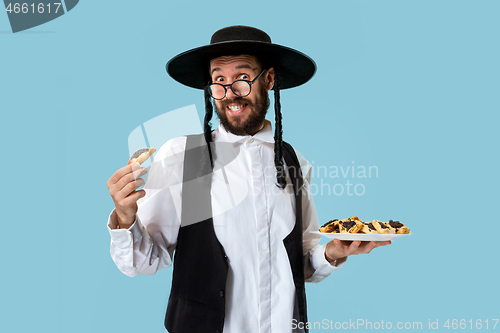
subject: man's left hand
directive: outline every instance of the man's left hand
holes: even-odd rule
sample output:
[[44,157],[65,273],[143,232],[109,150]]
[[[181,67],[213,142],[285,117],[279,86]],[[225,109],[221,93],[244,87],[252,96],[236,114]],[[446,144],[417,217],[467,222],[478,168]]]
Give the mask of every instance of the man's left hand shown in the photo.
[[337,239],[334,239],[327,244],[325,250],[325,258],[330,262],[340,259],[344,259],[351,255],[364,254],[370,253],[374,248],[391,244],[391,241],[341,241]]

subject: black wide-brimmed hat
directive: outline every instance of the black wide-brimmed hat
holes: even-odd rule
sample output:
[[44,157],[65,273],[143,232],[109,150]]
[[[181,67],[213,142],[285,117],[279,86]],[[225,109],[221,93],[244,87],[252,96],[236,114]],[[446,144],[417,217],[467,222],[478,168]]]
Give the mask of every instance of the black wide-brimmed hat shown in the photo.
[[275,68],[279,74],[280,84],[280,89],[285,89],[295,87],[305,83],[313,76],[316,70],[315,62],[308,56],[296,50],[287,47],[272,43],[270,37],[264,32],[256,28],[244,26],[231,26],[219,30],[213,34],[210,44],[181,53],[170,60],[166,65],[166,69],[169,75],[179,82],[190,87],[202,89],[207,85],[210,79],[209,70],[210,60],[221,56],[246,54],[255,56],[266,66]]

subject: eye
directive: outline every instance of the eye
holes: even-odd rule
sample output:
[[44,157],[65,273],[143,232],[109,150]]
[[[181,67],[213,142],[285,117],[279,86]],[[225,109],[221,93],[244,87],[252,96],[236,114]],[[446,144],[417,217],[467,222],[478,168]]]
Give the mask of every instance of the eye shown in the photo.
[[241,74],[238,78],[238,79],[245,80],[249,80],[249,76],[246,74]]
[[224,80],[224,78],[222,77],[218,77],[213,81],[216,82],[223,82]]

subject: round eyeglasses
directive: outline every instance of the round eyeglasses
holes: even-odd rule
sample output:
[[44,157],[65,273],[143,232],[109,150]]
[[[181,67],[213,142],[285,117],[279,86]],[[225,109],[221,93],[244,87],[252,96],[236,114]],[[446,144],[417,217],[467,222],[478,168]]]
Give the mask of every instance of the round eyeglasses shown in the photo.
[[251,91],[251,87],[254,82],[265,72],[265,68],[255,79],[251,81],[243,80],[237,80],[230,84],[225,84],[225,85],[217,83],[209,84],[208,89],[210,96],[217,100],[221,100],[226,97],[227,87],[231,87],[230,88],[234,94],[240,97],[245,97],[249,95]]

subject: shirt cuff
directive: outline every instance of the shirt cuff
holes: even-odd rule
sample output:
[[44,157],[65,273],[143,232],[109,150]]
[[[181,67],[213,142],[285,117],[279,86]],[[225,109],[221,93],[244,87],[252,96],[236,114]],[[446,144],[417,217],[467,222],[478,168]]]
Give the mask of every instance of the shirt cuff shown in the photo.
[[115,210],[113,210],[108,219],[107,227],[111,237],[111,241],[119,248],[123,249],[129,247],[136,241],[142,237],[142,230],[140,221],[138,216],[136,216],[136,220],[134,222],[129,228],[125,229],[118,229],[118,224]]

